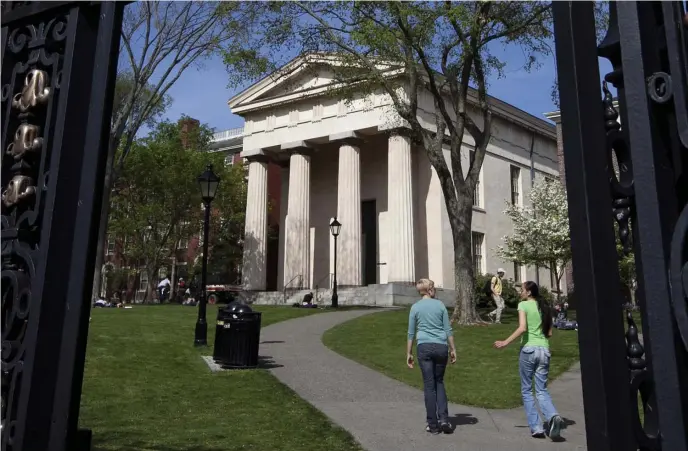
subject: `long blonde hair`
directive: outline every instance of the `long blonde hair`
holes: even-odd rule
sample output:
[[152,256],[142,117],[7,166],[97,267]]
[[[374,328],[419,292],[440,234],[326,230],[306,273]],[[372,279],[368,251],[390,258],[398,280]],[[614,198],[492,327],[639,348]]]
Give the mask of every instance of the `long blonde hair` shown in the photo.
[[426,278],[422,278],[416,282],[416,288],[421,295],[426,295],[434,298],[436,293],[434,281]]

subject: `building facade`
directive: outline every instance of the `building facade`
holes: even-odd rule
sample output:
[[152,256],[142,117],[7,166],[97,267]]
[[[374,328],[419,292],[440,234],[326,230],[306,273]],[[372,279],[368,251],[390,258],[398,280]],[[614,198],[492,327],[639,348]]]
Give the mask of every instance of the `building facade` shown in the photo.
[[[391,99],[381,90],[347,100],[332,95],[333,77],[327,66],[333,62],[298,58],[285,66],[279,77],[267,77],[229,100],[230,109],[245,119],[242,156],[248,164],[248,191],[242,280],[245,289],[256,291],[290,288],[310,289],[330,283],[334,267],[334,240],[329,231],[330,220],[336,216],[342,225],[338,243],[338,287],[352,287],[412,282],[422,277],[430,277],[440,288],[454,289],[452,238],[439,180],[423,149],[411,143],[391,105]],[[500,260],[495,250],[505,236],[513,232],[511,221],[503,212],[508,202],[526,205],[533,184],[539,179],[559,177],[556,126],[492,97],[493,119],[492,135],[474,197],[472,247],[476,272],[493,273],[500,267],[506,268],[506,276],[518,282],[531,278],[550,288],[553,284],[549,271]],[[276,276],[267,267],[276,252],[268,247],[268,217],[275,211],[279,211]],[[268,192],[271,167],[280,170],[280,208],[269,209]],[[432,130],[434,122],[432,98],[429,93],[419,99],[421,124]],[[467,170],[474,143],[467,133],[462,147],[463,169]]]

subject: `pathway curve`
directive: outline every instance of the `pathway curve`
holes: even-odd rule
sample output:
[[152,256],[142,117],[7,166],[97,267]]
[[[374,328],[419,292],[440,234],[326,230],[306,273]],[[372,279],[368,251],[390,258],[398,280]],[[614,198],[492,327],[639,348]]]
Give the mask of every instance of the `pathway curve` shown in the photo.
[[275,367],[270,370],[278,379],[325,414],[334,422],[350,432],[367,451],[431,450],[436,451],[502,451],[558,450],[563,451],[586,450],[579,368],[575,368],[563,375],[551,384],[550,390],[561,415],[571,423],[563,433],[567,441],[555,443],[530,438],[523,409],[494,410],[450,404],[450,415],[457,428],[453,435],[432,436],[424,432],[425,415],[422,391],[395,380],[350,360],[328,349],[321,341],[324,332],[340,323],[368,314],[375,314],[377,309],[317,314],[274,324],[262,329],[260,354],[273,360]]

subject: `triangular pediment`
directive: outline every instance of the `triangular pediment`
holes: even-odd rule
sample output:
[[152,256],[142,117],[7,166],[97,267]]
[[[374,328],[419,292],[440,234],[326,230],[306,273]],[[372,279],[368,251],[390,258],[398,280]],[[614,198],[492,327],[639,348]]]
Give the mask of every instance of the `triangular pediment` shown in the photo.
[[335,77],[333,72],[328,66],[322,65],[309,65],[297,74],[282,80],[275,86],[255,98],[255,100],[263,100],[299,92],[303,92],[321,87],[332,85],[335,81]]
[[229,100],[228,104],[233,113],[240,113],[256,108],[262,108],[274,102],[291,101],[296,101],[301,98],[317,95],[321,95],[338,84],[335,74],[335,67],[342,66],[340,58],[335,55],[327,54],[310,54],[298,57],[288,63],[279,70],[255,83]]

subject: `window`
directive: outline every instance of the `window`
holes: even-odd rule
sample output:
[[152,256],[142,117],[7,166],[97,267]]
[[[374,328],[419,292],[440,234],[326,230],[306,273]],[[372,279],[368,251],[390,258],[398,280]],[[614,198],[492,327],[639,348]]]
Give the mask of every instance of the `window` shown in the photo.
[[107,255],[114,255],[115,251],[115,242],[114,238],[110,235],[108,233],[107,240]]
[[145,269],[141,269],[139,275],[139,291],[147,291],[149,282],[147,272]]
[[234,154],[230,154],[225,156],[224,161],[225,166],[230,166],[234,164]]
[[545,177],[545,182],[548,183],[548,184],[553,182],[555,180],[551,177]]
[[522,278],[522,274],[523,266],[518,262],[514,261],[513,263],[514,275],[514,281],[517,283],[521,283],[523,282]]
[[187,249],[188,247],[188,243],[189,241],[187,236],[186,235],[190,233],[189,228],[190,222],[186,221],[185,221],[180,224],[179,230],[181,235],[185,237],[184,238],[180,238],[177,244],[177,249]]
[[514,166],[510,166],[511,194],[511,201],[513,205],[520,205],[520,168]]
[[483,274],[483,253],[482,251],[484,239],[484,234],[476,232],[472,232],[473,258],[474,270],[475,274]]
[[[481,188],[482,176],[482,167],[481,169],[474,189],[473,196],[473,206],[477,207],[482,208],[480,192]],[[475,159],[475,151],[470,149],[469,154],[469,168],[472,166]]]
[[473,206],[480,207],[481,207],[480,189],[480,185],[481,181],[480,176],[476,182],[476,183],[473,194]]

